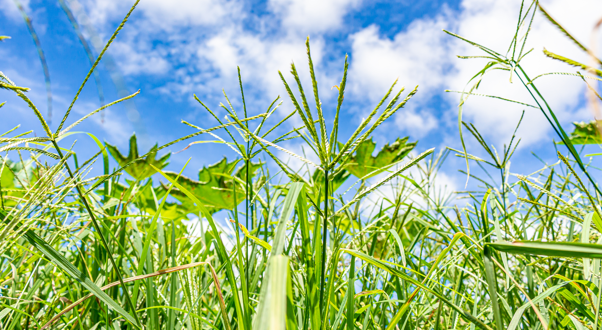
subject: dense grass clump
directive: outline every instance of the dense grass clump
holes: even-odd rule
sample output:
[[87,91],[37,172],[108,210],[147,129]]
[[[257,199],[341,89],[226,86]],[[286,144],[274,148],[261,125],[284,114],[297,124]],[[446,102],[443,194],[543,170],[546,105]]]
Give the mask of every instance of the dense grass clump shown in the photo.
[[[531,106],[543,112],[562,143],[557,162],[530,174],[510,173],[508,164],[519,142],[514,136],[500,153],[488,144],[475,126],[459,119],[462,149],[427,150],[407,137],[398,139],[375,152],[372,134],[411,99],[418,87],[406,93],[394,84],[345,142],[339,136],[339,114],[343,106],[348,64],[345,58],[336,109],[322,109],[308,40],[306,45],[312,86],[308,94],[302,85],[296,67],[291,65],[291,78],[279,73],[295,111],[269,127],[268,122],[281,102],[276,98],[261,115],[248,116],[239,72],[242,109],[235,109],[228,98],[217,112],[195,98],[217,123],[208,130],[184,121],[198,131],[140,154],[135,134],[131,137],[128,152],[102,142],[89,133],[98,146],[97,154],[83,161],[62,142],[80,122],[110,106],[134,97],[137,93],[107,104],[66,127],[74,102],[123,24],[118,28],[96,60],[55,132],[51,130],[44,116],[27,96],[28,89],[16,85],[0,71],[0,87],[6,92],[17,94],[35,113],[46,135],[38,137],[14,129],[0,136],[0,152],[6,152],[0,166],[0,329],[10,329],[381,329],[600,329],[602,234],[602,218],[599,207],[602,195],[575,145],[601,142],[597,122],[577,124],[573,134],[566,133],[540,91],[521,63],[531,22],[539,11],[586,51],[592,54],[535,2],[522,5],[515,36],[505,55],[447,32],[481,49],[488,61],[461,94],[460,109],[488,71],[502,69],[516,76],[533,98]],[[197,179],[166,170],[170,156],[164,148],[209,133],[239,155],[200,169]],[[450,152],[466,159],[466,173],[479,183],[473,191],[445,195],[435,183],[438,172]],[[297,138],[315,157],[300,156],[282,147],[281,142]],[[547,52],[548,56],[602,76],[596,68]],[[298,115],[303,125],[281,135],[285,121]],[[483,150],[468,151],[463,140],[467,132],[478,141]],[[286,157],[294,157],[304,164],[300,170],[289,167]],[[470,173],[470,164],[479,164],[483,178]],[[213,219],[217,212],[228,215],[229,225]],[[194,228],[186,224],[191,217],[201,219]],[[93,166],[103,168],[101,175],[91,175]],[[109,168],[111,156],[119,168]],[[600,98],[592,86],[591,95]],[[214,133],[219,130],[228,140]]]

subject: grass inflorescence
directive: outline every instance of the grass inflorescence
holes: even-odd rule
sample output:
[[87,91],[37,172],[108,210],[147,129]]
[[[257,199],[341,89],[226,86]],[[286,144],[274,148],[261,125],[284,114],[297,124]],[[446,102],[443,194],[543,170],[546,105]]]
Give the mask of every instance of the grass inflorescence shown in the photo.
[[[18,86],[0,71],[0,89],[18,95],[34,112],[46,135],[32,137],[32,131],[20,132],[18,127],[0,136],[0,152],[5,152],[0,169],[0,329],[30,329],[314,329],[600,329],[602,218],[599,207],[601,192],[575,144],[600,144],[599,122],[576,124],[575,132],[567,134],[537,86],[539,76],[531,79],[520,61],[530,52],[524,47],[534,15],[539,11],[588,54],[594,55],[534,1],[522,4],[514,37],[505,55],[446,31],[480,49],[489,60],[461,93],[459,120],[462,150],[450,148],[436,153],[405,137],[386,145],[374,155],[373,133],[417,94],[418,86],[407,91],[394,83],[346,141],[339,136],[339,122],[347,81],[348,62],[346,57],[334,112],[322,107],[308,39],[306,44],[311,86],[305,89],[294,64],[289,75],[278,72],[287,92],[287,100],[274,99],[260,115],[248,116],[241,71],[238,76],[242,109],[236,109],[227,94],[219,109],[212,109],[196,96],[199,105],[217,122],[211,129],[183,122],[198,131],[140,154],[135,134],[126,152],[87,133],[99,147],[94,156],[81,162],[76,151],[62,143],[79,123],[111,106],[135,97],[137,93],[106,104],[65,128],[80,92],[133,10],[135,4],[97,58],[89,58],[92,66],[55,132],[28,96],[29,88]],[[500,152],[490,145],[475,125],[462,120],[462,107],[489,71],[502,69],[517,77],[532,97],[532,104],[520,103],[541,110],[560,139],[558,161],[530,174],[509,172],[509,163],[520,141],[514,134]],[[208,134],[238,155],[199,169],[198,180],[181,175],[187,165],[177,171],[167,171],[170,155],[162,150],[180,142],[197,144],[189,139]],[[466,176],[479,182],[471,192],[446,193],[435,184],[438,172],[450,153],[466,159]],[[290,102],[295,110],[273,125],[270,119],[282,102]],[[600,76],[600,70],[547,51],[546,55]],[[312,155],[299,155],[283,147],[282,141],[299,140]],[[467,131],[483,149],[469,153],[463,139]],[[302,125],[283,132],[291,117],[298,117]],[[482,178],[470,172],[470,164],[477,164],[486,176]],[[302,168],[290,167],[289,156],[302,162]],[[213,216],[226,213],[230,223],[218,222]],[[92,175],[95,164],[101,163],[102,175]],[[200,219],[194,228],[186,224],[191,217]],[[518,103],[504,96],[486,95],[503,101]],[[111,171],[110,156],[119,166]],[[600,98],[594,87],[587,85],[594,96]],[[67,4],[61,0],[64,11],[71,13]]]

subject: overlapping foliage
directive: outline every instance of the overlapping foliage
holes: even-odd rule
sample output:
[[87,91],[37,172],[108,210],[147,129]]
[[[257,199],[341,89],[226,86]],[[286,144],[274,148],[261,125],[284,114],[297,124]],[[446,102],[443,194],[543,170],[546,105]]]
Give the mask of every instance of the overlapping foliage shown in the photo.
[[[346,58],[335,110],[322,109],[308,41],[307,46],[314,110],[310,104],[294,64],[291,68],[295,91],[280,73],[295,111],[274,124],[270,118],[279,104],[276,98],[261,115],[248,116],[239,72],[242,109],[235,109],[226,95],[225,118],[196,98],[217,124],[209,130],[184,122],[198,131],[139,155],[136,137],[132,136],[127,158],[121,150],[88,134],[100,148],[94,156],[79,164],[76,151],[60,145],[73,127],[88,117],[135,94],[103,106],[64,129],[80,89],[55,132],[27,96],[28,91],[0,73],[0,87],[19,96],[35,113],[47,136],[39,137],[14,129],[0,137],[0,151],[7,152],[0,168],[0,283],[0,328],[5,329],[470,329],[599,329],[602,220],[599,207],[601,197],[592,175],[574,145],[599,141],[595,124],[579,125],[570,136],[564,132],[554,113],[519,62],[527,53],[523,46],[539,5],[534,1],[521,7],[518,28],[506,56],[469,41],[484,52],[490,61],[476,76],[460,101],[463,105],[489,70],[502,69],[518,76],[533,97],[536,105],[548,118],[569,154],[558,153],[559,161],[525,177],[510,171],[510,161],[519,141],[514,135],[500,153],[490,146],[474,125],[458,120],[484,150],[450,149],[435,155],[432,149],[410,156],[410,151],[423,148],[403,137],[374,154],[373,133],[417,92],[416,87],[404,97],[390,89],[346,142],[339,142],[339,114],[343,104],[348,66]],[[171,145],[205,134],[232,149],[240,158],[200,168],[198,180],[165,170],[170,155],[156,156]],[[469,174],[479,183],[475,189],[452,196],[436,185],[437,174],[450,151],[481,167],[484,178]],[[319,161],[315,162],[283,148],[280,143],[292,139],[303,142]],[[287,120],[297,115],[303,124],[282,134]],[[305,165],[301,169],[290,167],[286,157],[295,157]],[[104,54],[104,49],[93,63],[83,87]],[[102,157],[102,174],[91,171]],[[117,169],[110,171],[109,155],[116,161]],[[106,46],[106,50],[124,24],[120,25]],[[227,222],[213,218],[226,214]]]

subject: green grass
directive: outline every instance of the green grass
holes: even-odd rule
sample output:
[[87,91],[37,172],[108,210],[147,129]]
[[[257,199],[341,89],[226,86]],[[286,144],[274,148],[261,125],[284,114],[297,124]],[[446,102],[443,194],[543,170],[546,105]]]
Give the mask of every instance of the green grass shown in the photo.
[[[140,155],[135,135],[130,139],[129,152],[101,142],[91,134],[71,131],[81,121],[137,94],[109,103],[70,125],[70,111],[105,51],[95,61],[55,133],[27,95],[27,90],[0,73],[0,87],[6,93],[16,93],[34,112],[47,136],[32,138],[32,131],[11,130],[0,137],[0,152],[5,152],[0,170],[0,329],[10,329],[384,329],[600,329],[602,222],[599,208],[601,193],[575,145],[600,142],[597,122],[576,125],[575,133],[566,133],[535,83],[540,76],[530,79],[521,63],[530,24],[539,10],[581,48],[589,51],[535,2],[525,2],[521,8],[515,36],[505,55],[447,32],[481,49],[490,62],[473,77],[461,95],[459,122],[462,150],[448,149],[437,153],[403,137],[375,152],[371,135],[417,93],[417,87],[408,92],[394,84],[346,141],[340,141],[338,119],[343,105],[348,65],[345,57],[336,108],[322,110],[308,40],[306,44],[312,88],[304,90],[294,64],[289,75],[280,74],[289,99],[272,101],[261,115],[248,116],[240,70],[239,81],[242,109],[235,109],[227,95],[219,110],[211,109],[194,97],[216,121],[216,126],[205,130],[184,121],[198,131]],[[462,108],[489,70],[505,70],[517,77],[533,98],[530,106],[542,111],[560,139],[558,161],[530,174],[509,172],[509,163],[520,141],[514,135],[500,153],[488,143],[473,124],[462,121]],[[207,134],[239,155],[200,169],[198,180],[182,176],[185,166],[176,172],[167,171],[169,156],[161,151],[174,144]],[[441,193],[435,180],[449,153],[467,160],[464,174],[478,186],[470,192]],[[97,154],[81,162],[76,151],[63,144],[63,139],[76,133],[93,139],[98,146]],[[295,139],[316,156],[298,155],[281,147],[283,141]],[[269,119],[282,102],[291,102],[295,110],[274,125]],[[284,123],[296,115],[303,125],[281,135]],[[233,234],[212,217],[219,212],[227,212]],[[467,151],[464,141],[467,131],[483,150]],[[190,214],[203,219],[195,232],[184,223]],[[282,152],[303,162],[302,169],[290,168]],[[547,51],[546,55],[584,69],[574,61]],[[131,10],[105,46],[106,51],[124,24]],[[470,171],[470,166],[478,165],[483,178]],[[102,168],[102,175],[90,175],[91,167]],[[113,157],[119,168],[111,171],[109,157]],[[488,95],[503,101],[516,102],[504,96]],[[324,120],[334,114],[334,122]]]

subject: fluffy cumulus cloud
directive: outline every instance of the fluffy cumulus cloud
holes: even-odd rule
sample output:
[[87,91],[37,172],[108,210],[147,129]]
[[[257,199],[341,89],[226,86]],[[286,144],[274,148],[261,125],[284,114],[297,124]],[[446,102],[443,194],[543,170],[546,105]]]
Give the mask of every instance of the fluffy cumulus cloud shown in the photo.
[[[137,6],[135,15],[141,15],[150,24],[144,27],[153,29],[153,31],[162,30],[171,30],[176,27],[199,26],[203,25],[208,26],[213,25],[217,25],[231,17],[240,15],[241,2],[237,1],[199,0],[184,0],[176,2],[163,1],[159,0],[147,0],[140,2]],[[90,13],[94,13],[91,17],[96,24],[103,24],[107,22],[112,21],[117,17],[122,18],[135,2],[133,1],[100,0],[102,1],[82,1]]]
[[[536,109],[479,97],[471,97],[464,110],[465,117],[488,135],[504,140],[509,137],[524,109],[525,117],[519,134],[523,141],[523,146],[549,139],[550,128],[542,114]],[[456,33],[481,44],[502,54],[506,53],[513,34],[512,24],[517,18],[518,1],[481,1],[465,0]],[[566,38],[539,13],[535,18],[525,50],[533,49],[532,53],[525,57],[522,65],[531,78],[546,72],[575,72],[573,68],[543,56],[544,47],[568,57],[586,61],[585,55]],[[583,97],[584,85],[579,79],[555,76],[549,76],[537,80],[536,84],[562,121],[582,120],[592,117],[580,105],[580,101]],[[584,0],[572,2],[569,7],[564,1],[541,1],[544,7],[560,22],[583,41],[589,40],[592,27],[602,11],[602,3]],[[498,71],[486,78],[478,93],[501,96],[529,103],[534,103],[516,76],[512,77],[508,72]],[[453,88],[460,88],[481,67],[485,65],[486,61],[458,60],[453,63],[454,69],[452,74],[444,75],[444,84]],[[452,49],[455,54],[470,55],[484,55],[475,48],[465,43],[454,43]]]
[[441,85],[440,76],[448,63],[445,42],[445,35],[441,32],[448,24],[443,16],[414,21],[406,30],[397,34],[391,39],[380,34],[378,26],[372,25],[350,36],[352,64],[350,75],[351,86],[354,92],[366,94],[373,101],[380,99],[397,78],[400,85],[406,85],[409,89],[418,84],[423,92],[428,92]]
[[284,28],[288,31],[293,32],[300,31],[312,33],[317,33],[331,31],[340,28],[343,22],[344,15],[351,9],[355,8],[361,4],[361,0],[331,0],[327,1],[321,0],[270,0],[269,5],[272,10],[280,19]]
[[[352,85],[355,91],[362,91],[373,101],[377,100],[396,77],[404,85],[421,85],[416,107],[412,111],[400,112],[396,120],[400,127],[423,134],[444,124],[440,119],[438,123],[430,111],[422,107],[428,99],[419,96],[447,89],[462,90],[470,78],[485,65],[486,61],[456,59],[454,55],[485,55],[476,48],[443,33],[441,29],[447,29],[505,55],[514,33],[520,1],[484,1],[464,0],[458,13],[445,10],[434,17],[416,20],[405,30],[390,38],[381,34],[377,26],[373,25],[351,35],[352,47]],[[510,137],[524,109],[523,129],[519,131],[524,146],[549,139],[550,128],[542,114],[538,110],[520,105],[475,96],[463,107],[464,119],[473,123],[489,137],[502,142]],[[570,72],[575,71],[564,64],[545,57],[542,52],[545,47],[569,57],[587,61],[586,57],[538,12],[535,19],[525,50],[534,49],[521,63],[532,78],[542,73],[559,71]],[[592,117],[579,105],[584,93],[584,85],[577,80],[567,84],[566,77],[548,76],[537,81],[537,85],[562,121],[582,120]],[[589,40],[592,28],[602,10],[602,3],[588,0],[580,0],[568,6],[561,0],[551,0],[541,2],[555,18],[583,40]],[[518,79],[503,71],[488,74],[477,93],[495,95],[528,103],[534,103]],[[439,110],[447,123],[453,123],[455,114],[454,107],[460,97],[456,94],[449,94]]]
[[438,126],[438,121],[430,111],[426,109],[423,109],[418,112],[412,110],[400,111],[395,118],[394,123],[397,127],[399,129],[410,134],[414,138],[418,139],[423,137]]
[[[405,109],[400,110],[388,125],[390,132],[419,138],[434,134],[444,136],[457,135],[457,106],[459,95],[451,93],[441,96],[444,89],[463,90],[468,80],[487,62],[483,60],[460,60],[454,55],[484,55],[476,48],[442,32],[446,29],[505,54],[514,32],[521,1],[464,0],[457,11],[443,6],[440,12],[414,20],[403,30],[392,36],[382,33],[377,23],[359,29],[345,26],[345,17],[362,8],[362,0],[313,1],[287,0],[269,0],[263,16],[253,16],[242,1],[206,1],[184,2],[176,6],[167,6],[161,1],[146,1],[141,4],[137,24],[131,26],[116,44],[114,52],[126,73],[162,75],[168,80],[159,88],[169,93],[219,95],[222,87],[232,86],[239,65],[254,97],[266,101],[278,95],[287,96],[277,73],[280,69],[287,77],[291,61],[298,65],[303,81],[307,82],[304,40],[308,34],[312,36],[312,53],[324,99],[337,97],[328,87],[338,84],[340,73],[328,54],[336,47],[344,46],[350,55],[349,85],[346,100],[354,117],[347,122],[357,124],[378,101],[395,80],[408,90],[419,84],[419,92]],[[473,95],[463,107],[463,119],[474,124],[494,144],[507,142],[524,110],[523,126],[519,133],[523,147],[551,139],[551,129],[538,109]],[[545,57],[542,52],[544,47],[566,56],[584,60],[588,59],[538,12],[525,49],[534,49],[522,62],[531,78],[546,72],[575,70],[563,64]],[[537,80],[537,84],[563,123],[592,118],[583,105],[584,85],[575,77],[547,76]],[[602,9],[602,3],[591,0],[578,0],[570,6],[560,0],[546,0],[541,4],[572,32],[583,40],[589,40],[593,25]],[[530,97],[517,78],[504,71],[496,71],[487,75],[478,92],[533,103]],[[94,2],[97,21],[126,10],[120,1]],[[335,46],[329,35],[342,31],[352,31]],[[433,95],[440,95],[437,104],[433,104]],[[285,101],[284,109],[290,111],[290,105]]]
[[[419,84],[419,92],[406,108],[399,111],[391,122],[399,130],[398,135],[411,134],[418,139],[429,134],[456,135],[457,94],[442,95],[444,89],[461,90],[471,76],[487,62],[479,60],[459,60],[454,55],[482,55],[479,50],[442,32],[447,29],[504,54],[514,33],[520,1],[463,0],[459,9],[450,9],[445,6],[438,12],[416,19],[393,36],[382,33],[377,21],[365,27],[348,25],[347,18],[362,10],[363,0],[269,0],[262,4],[264,11],[259,14],[249,9],[251,4],[241,0],[218,1],[214,0],[180,1],[175,4],[159,0],[143,0],[110,50],[123,73],[143,80],[147,75],[158,82],[153,87],[168,94],[189,97],[192,92],[219,97],[222,88],[236,82],[236,69],[239,65],[249,88],[249,97],[268,102],[277,95],[287,98],[277,71],[281,70],[290,81],[289,68],[291,61],[297,64],[303,81],[308,82],[304,39],[311,34],[313,59],[317,69],[321,95],[327,103],[337,97],[330,88],[340,80],[340,58],[333,59],[341,48],[350,54],[349,82],[346,103],[352,110],[347,119],[349,123],[358,123],[397,78],[408,90]],[[549,139],[551,130],[538,110],[477,96],[470,98],[464,109],[464,119],[473,123],[488,137],[497,142],[506,140],[512,132],[521,114],[525,109],[524,129],[518,132],[525,146]],[[524,59],[523,65],[532,77],[545,72],[575,70],[561,63],[547,58],[541,53],[544,47],[566,56],[588,61],[584,55],[538,13],[526,46],[534,51]],[[577,78],[553,76],[546,76],[536,82],[563,122],[591,118],[583,103],[584,84]],[[590,39],[593,25],[602,10],[602,3],[594,0],[574,0],[569,7],[563,0],[543,0],[542,5],[572,32],[586,42]],[[106,40],[132,3],[113,0],[92,1],[83,0],[82,4],[101,37]],[[510,98],[529,103],[531,99],[516,77],[511,77],[508,72],[498,71],[487,76],[478,92]],[[10,8],[5,15],[11,16],[16,12],[10,0],[0,0],[0,8]],[[433,95],[440,95],[434,105]],[[283,107],[290,111],[289,101]],[[68,0],[73,6],[78,0]]]
[[[5,19],[16,20],[22,20],[22,17],[19,11],[17,6],[15,4],[14,0],[0,0],[0,20],[3,16]],[[29,7],[30,0],[23,0],[19,2],[26,11],[26,13],[30,11]]]

